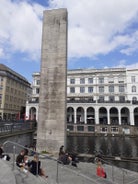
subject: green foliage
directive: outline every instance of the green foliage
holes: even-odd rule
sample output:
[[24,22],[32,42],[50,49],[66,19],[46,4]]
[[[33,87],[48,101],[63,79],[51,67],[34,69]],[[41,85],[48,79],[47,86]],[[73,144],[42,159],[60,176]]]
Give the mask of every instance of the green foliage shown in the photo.
[[45,154],[47,154],[50,153],[45,150],[44,150],[40,153]]

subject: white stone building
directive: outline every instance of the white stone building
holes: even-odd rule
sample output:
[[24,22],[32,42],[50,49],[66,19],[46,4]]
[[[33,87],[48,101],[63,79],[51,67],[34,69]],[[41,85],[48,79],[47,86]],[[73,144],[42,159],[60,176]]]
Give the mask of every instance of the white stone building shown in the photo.
[[[130,134],[132,127],[138,127],[138,69],[114,68],[109,68],[107,69],[86,69],[68,70],[67,75],[67,130],[74,132],[78,131],[81,132],[89,132],[116,133],[121,132]],[[27,102],[26,107],[26,116],[30,119],[34,119],[38,120],[39,97],[40,77],[40,73],[33,73],[33,83],[32,85],[33,91],[31,99]]]

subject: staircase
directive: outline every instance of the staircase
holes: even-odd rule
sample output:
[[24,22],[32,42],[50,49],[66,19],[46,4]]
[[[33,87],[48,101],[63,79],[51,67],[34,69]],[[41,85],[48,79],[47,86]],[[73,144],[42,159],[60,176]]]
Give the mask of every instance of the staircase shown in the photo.
[[[0,159],[0,184],[138,184],[138,173],[113,166],[105,164],[103,165],[105,170],[107,174],[107,178],[105,179],[96,176],[96,165],[92,163],[81,162],[79,163],[77,168],[70,165],[63,165],[58,163],[56,159],[47,155],[44,155],[40,154],[39,157],[40,161],[41,159],[42,166],[45,170],[47,176],[48,174],[48,178],[46,179],[40,176],[35,176],[33,175],[29,172],[25,173],[23,170],[16,166],[15,161],[15,153],[9,156],[11,156],[11,160],[7,161]],[[30,160],[34,159],[30,156]],[[14,143],[14,146],[18,144]]]
[[11,161],[7,161],[0,159],[0,184],[47,184],[47,183],[46,179],[39,176],[38,177],[33,175],[29,172],[26,173],[22,170],[16,166],[15,167],[13,171],[12,161],[11,163]]

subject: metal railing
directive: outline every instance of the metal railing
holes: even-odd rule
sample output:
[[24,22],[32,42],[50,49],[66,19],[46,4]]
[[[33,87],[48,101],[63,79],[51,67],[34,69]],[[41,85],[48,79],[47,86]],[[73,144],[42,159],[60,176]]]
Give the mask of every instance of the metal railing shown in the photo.
[[[74,183],[76,180],[76,184],[78,179],[79,183],[79,184],[83,184],[87,182],[89,184],[93,183],[94,184],[99,184],[99,181],[96,180],[91,177],[87,176],[87,175],[80,172],[74,168],[73,170],[73,166],[68,165],[68,166],[62,164],[58,159],[48,156],[47,155],[36,152],[33,154],[37,154],[43,163],[45,161],[46,168],[52,166],[51,172],[50,172],[52,175],[51,179],[55,181],[52,181],[53,184],[61,184],[65,183],[66,179],[66,177],[70,177],[71,183],[74,179]],[[3,148],[5,153],[6,151],[6,146],[10,145],[9,144],[13,145],[13,152],[12,167],[13,171],[16,167],[16,158],[17,150],[28,149],[28,151],[35,151],[31,149],[21,145],[15,142],[9,141],[7,141],[3,143]],[[37,175],[35,176],[38,176],[38,171],[37,169]],[[55,170],[52,169],[54,168]],[[71,178],[70,176],[71,174]]]
[[35,129],[36,127],[34,122],[29,122],[15,123],[10,122],[8,123],[0,123],[0,135],[4,134],[8,134],[19,131],[24,130],[26,130]]
[[[128,178],[130,174],[131,171],[115,166],[112,164],[110,163],[112,162],[108,162],[101,158],[97,157],[95,157],[94,162],[96,164],[97,164],[99,160],[100,160],[100,161],[102,164],[102,166],[107,174],[107,177],[111,179],[110,180],[117,184],[131,184],[129,183],[133,184],[133,182],[135,183],[132,179],[131,182],[128,182]],[[137,181],[138,183],[138,178]]]
[[[50,183],[55,184],[75,183],[83,184],[87,183],[88,184],[94,183],[92,184],[98,184],[103,183],[102,181],[103,179],[97,176],[96,175],[96,171],[97,165],[93,163],[89,163],[86,167],[80,167],[86,164],[82,162],[78,164],[82,165],[81,166],[77,168],[70,165],[64,165],[57,159],[52,156],[40,153],[39,153],[35,151],[34,154],[37,154],[42,163],[44,169],[45,167],[46,171],[50,174],[49,179],[50,179]],[[130,174],[126,169],[120,168],[113,165],[111,163],[101,159],[101,161],[105,170],[107,174],[107,183],[118,184],[133,184],[133,180],[130,181],[128,178]],[[6,153],[6,146],[9,146],[9,144],[13,146],[13,155],[12,164],[12,168],[14,171],[16,164],[16,157],[17,151],[19,154],[19,150],[26,149],[30,152],[35,150],[30,149],[15,142],[9,141],[7,141],[3,143],[4,152],[5,151]],[[138,179],[135,179],[135,181],[138,181]],[[38,170],[37,172],[37,177],[38,175]]]

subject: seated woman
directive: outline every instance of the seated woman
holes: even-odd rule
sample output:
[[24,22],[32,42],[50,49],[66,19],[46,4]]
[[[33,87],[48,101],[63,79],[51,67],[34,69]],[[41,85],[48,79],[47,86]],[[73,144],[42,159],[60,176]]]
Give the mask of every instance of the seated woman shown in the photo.
[[97,176],[105,178],[107,177],[106,174],[106,172],[105,172],[103,167],[102,166],[101,160],[100,162],[99,160],[97,164],[97,168],[96,172]]
[[29,171],[34,175],[38,175],[43,176],[47,178],[49,176],[46,176],[42,168],[41,167],[41,162],[39,160],[38,155],[35,154],[33,159],[29,164]]
[[24,150],[21,150],[21,151],[17,157],[16,160],[16,164],[18,167],[22,167],[23,165],[25,153]]

